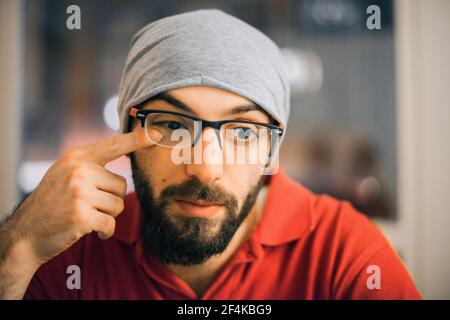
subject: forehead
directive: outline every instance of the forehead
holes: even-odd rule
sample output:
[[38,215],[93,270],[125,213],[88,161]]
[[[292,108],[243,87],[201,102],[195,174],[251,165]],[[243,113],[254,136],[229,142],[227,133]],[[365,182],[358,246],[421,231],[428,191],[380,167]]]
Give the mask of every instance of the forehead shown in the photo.
[[191,106],[195,106],[204,107],[212,105],[216,105],[223,108],[230,108],[234,107],[238,105],[249,105],[254,103],[246,98],[232,92],[217,88],[204,86],[193,86],[189,87],[179,88],[167,91],[171,95],[181,99],[187,104]]
[[262,109],[250,100],[237,94],[222,89],[204,86],[194,86],[174,89],[164,92],[165,96],[169,96],[169,100],[174,103],[158,99],[154,100],[150,99],[143,107],[145,109],[163,109],[177,111],[182,111],[206,119],[217,119],[234,115],[243,115],[255,117],[255,121],[264,121],[270,119]]

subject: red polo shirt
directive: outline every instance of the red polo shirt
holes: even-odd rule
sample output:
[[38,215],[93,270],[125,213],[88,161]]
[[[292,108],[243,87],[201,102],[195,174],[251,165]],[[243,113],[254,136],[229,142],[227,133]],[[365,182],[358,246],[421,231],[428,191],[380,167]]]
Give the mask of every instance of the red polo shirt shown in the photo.
[[[85,236],[70,248],[42,266],[33,277],[25,295],[25,299],[269,299],[421,299],[419,294],[406,269],[386,239],[375,225],[345,201],[339,201],[329,196],[314,194],[299,183],[292,181],[281,171],[271,178],[262,219],[249,238],[228,262],[203,296],[199,298],[190,287],[156,259],[143,250],[140,228],[139,204],[134,193],[126,197],[125,210],[117,219],[116,235],[107,240],[100,240],[94,232]],[[70,265],[80,266],[81,289],[69,289],[66,283],[73,271],[66,272]]]

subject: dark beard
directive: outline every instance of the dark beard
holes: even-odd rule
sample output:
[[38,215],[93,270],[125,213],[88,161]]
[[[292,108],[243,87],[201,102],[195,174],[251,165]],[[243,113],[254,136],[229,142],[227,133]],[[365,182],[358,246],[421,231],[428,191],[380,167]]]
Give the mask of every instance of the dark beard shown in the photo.
[[[159,200],[155,200],[152,186],[149,180],[142,174],[137,165],[133,154],[131,157],[132,174],[137,197],[140,203],[142,218],[142,229],[145,249],[165,264],[190,265],[201,264],[211,257],[221,253],[225,250],[236,231],[248,215],[256,201],[259,192],[265,181],[266,177],[262,176],[256,186],[247,194],[241,210],[237,215],[238,202],[235,196],[228,193],[218,186],[209,186],[204,184],[195,176],[181,184],[169,186],[162,191]],[[171,215],[168,210],[171,200],[178,197],[188,198],[194,200],[202,200],[212,202],[224,203],[227,215],[215,233],[211,235],[211,229],[217,222],[208,219],[178,215]]]

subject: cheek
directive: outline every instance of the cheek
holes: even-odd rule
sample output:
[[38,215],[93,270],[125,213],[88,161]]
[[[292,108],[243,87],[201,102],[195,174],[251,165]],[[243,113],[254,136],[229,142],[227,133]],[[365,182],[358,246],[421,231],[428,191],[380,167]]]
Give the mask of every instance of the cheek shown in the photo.
[[140,150],[135,152],[137,163],[141,171],[149,180],[154,190],[156,199],[167,186],[178,183],[177,177],[182,176],[182,166],[176,165],[171,161],[171,149],[155,146]]
[[256,165],[242,165],[236,164],[234,165],[226,165],[224,168],[225,175],[228,186],[227,185],[227,190],[236,195],[239,200],[241,206],[244,200],[247,195],[256,185],[261,177],[261,167]]

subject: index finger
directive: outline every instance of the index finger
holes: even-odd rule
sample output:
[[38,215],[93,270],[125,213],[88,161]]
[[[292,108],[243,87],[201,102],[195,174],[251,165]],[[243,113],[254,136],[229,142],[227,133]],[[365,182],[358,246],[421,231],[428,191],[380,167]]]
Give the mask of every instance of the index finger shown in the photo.
[[[94,162],[103,165],[116,159],[121,156],[142,148],[151,146],[160,140],[160,137],[152,136],[150,140],[146,135],[143,129],[138,129],[129,133],[119,134],[91,144],[81,147],[86,153],[88,158]],[[152,132],[153,136],[158,133]]]

